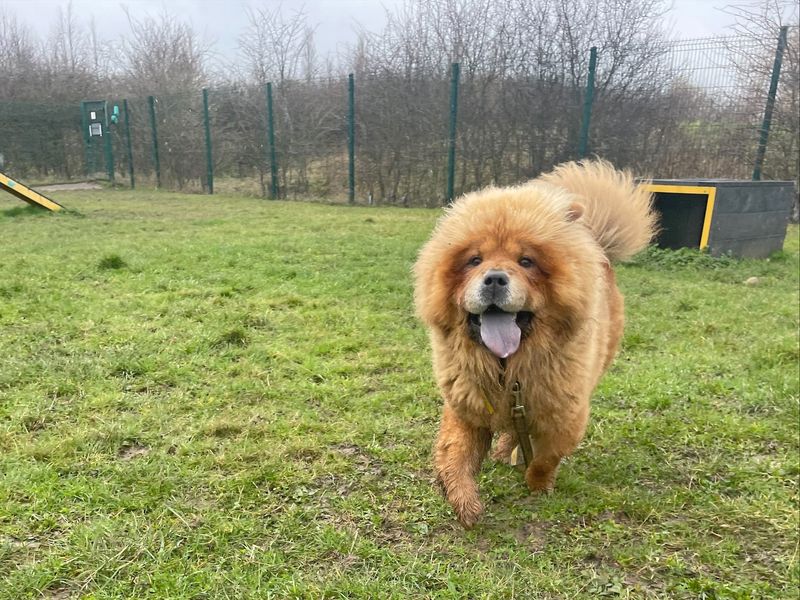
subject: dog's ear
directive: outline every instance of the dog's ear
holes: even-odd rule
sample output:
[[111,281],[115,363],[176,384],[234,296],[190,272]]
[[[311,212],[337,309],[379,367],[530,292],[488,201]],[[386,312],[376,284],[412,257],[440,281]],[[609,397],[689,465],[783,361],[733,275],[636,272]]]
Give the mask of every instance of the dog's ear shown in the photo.
[[572,222],[576,221],[582,217],[584,213],[584,206],[577,202],[572,202],[569,206],[566,213],[566,218],[568,222]]

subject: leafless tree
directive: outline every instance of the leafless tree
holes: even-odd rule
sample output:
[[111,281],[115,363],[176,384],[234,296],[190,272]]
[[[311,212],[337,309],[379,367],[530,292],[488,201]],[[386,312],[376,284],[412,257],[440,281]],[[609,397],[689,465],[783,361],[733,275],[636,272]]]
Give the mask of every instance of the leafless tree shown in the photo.
[[308,23],[307,15],[302,8],[293,12],[289,17],[284,15],[283,5],[279,4],[273,9],[261,7],[247,9],[248,25],[239,38],[239,48],[246,61],[251,79],[262,85],[269,81],[282,82],[289,79],[297,79],[303,77],[312,77],[316,70],[313,29]]
[[140,19],[133,16],[128,8],[124,8],[128,21],[130,31],[129,35],[123,38],[120,49],[124,64],[125,83],[131,92],[139,95],[180,93],[199,90],[206,81],[206,62],[208,58],[209,48],[199,37],[189,24],[182,21],[164,10],[156,17],[148,16]]
[[200,180],[205,171],[203,167],[202,104],[201,88],[208,83],[207,66],[209,48],[188,23],[182,21],[164,10],[157,17],[149,16],[136,19],[126,7],[130,33],[121,42],[120,49],[123,65],[120,89],[127,95],[141,100],[135,108],[142,127],[137,128],[140,134],[137,138],[137,155],[150,156],[149,128],[145,116],[147,108],[143,100],[151,95],[156,98],[160,152],[163,171],[171,176],[178,188],[182,188],[192,179]]
[[757,0],[726,7],[726,11],[737,19],[731,29],[739,39],[748,39],[755,50],[736,63],[736,70],[740,79],[739,86],[744,92],[744,109],[760,127],[766,100],[766,92],[772,71],[779,29],[787,25],[787,44],[783,54],[781,71],[763,171],[764,178],[772,179],[795,180],[797,195],[793,211],[793,218],[796,223],[800,214],[800,123],[798,119],[800,112],[800,10],[797,3],[792,0]]
[[0,99],[7,100],[26,99],[34,97],[36,85],[40,81],[39,69],[40,57],[37,46],[29,29],[18,22],[15,16],[0,7],[0,78],[4,83],[0,88]]

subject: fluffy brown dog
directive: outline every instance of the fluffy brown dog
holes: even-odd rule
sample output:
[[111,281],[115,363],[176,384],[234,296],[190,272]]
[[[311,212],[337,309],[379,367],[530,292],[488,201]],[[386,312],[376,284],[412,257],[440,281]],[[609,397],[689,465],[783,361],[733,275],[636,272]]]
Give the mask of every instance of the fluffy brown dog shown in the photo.
[[627,258],[648,245],[656,223],[649,194],[629,176],[603,161],[564,164],[528,184],[509,188],[491,188],[461,197],[443,216],[415,264],[415,300],[418,313],[430,330],[435,376],[445,402],[434,457],[436,475],[460,522],[469,529],[483,512],[475,477],[491,444],[493,431],[502,433],[493,457],[505,461],[519,442],[512,418],[512,404],[524,405],[524,419],[519,420],[532,439],[533,456],[524,476],[532,491],[551,491],[561,459],[572,453],[584,435],[589,413],[590,395],[616,353],[623,330],[623,298],[616,284],[610,261]]

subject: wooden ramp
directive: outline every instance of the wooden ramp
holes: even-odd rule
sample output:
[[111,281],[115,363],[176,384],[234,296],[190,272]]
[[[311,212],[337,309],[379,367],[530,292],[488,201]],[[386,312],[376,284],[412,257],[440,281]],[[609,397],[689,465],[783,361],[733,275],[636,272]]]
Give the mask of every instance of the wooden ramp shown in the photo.
[[60,211],[64,207],[53,200],[17,181],[10,178],[5,174],[0,171],[0,189],[4,190],[29,204],[52,211]]

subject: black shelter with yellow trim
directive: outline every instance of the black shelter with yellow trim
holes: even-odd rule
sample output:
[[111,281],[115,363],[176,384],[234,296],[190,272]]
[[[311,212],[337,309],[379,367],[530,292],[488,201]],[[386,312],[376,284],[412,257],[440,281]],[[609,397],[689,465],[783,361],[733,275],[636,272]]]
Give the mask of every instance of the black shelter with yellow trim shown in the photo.
[[782,249],[795,192],[793,181],[698,180],[654,180],[646,185],[654,196],[654,206],[660,216],[660,231],[655,242],[661,247],[674,249],[686,247],[703,249],[716,256],[725,254],[739,257],[764,258]]

